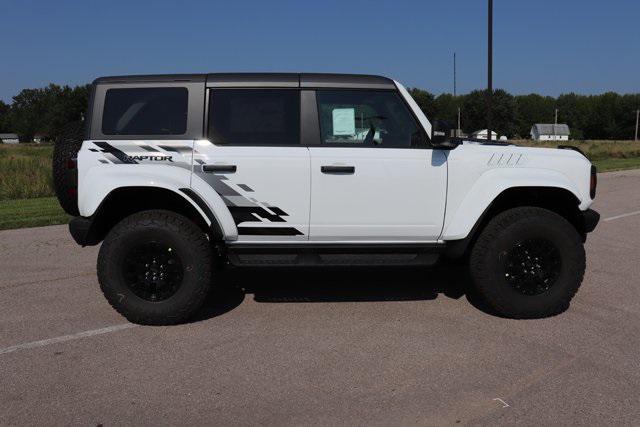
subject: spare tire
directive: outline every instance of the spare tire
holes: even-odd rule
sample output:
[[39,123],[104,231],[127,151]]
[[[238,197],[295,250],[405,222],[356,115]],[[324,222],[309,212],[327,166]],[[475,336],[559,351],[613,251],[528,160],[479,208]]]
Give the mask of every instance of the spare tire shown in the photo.
[[77,193],[77,154],[80,149],[84,139],[84,122],[74,122],[67,125],[63,130],[60,136],[56,141],[54,146],[52,166],[53,166],[53,180],[55,193],[63,210],[73,216],[79,216]]

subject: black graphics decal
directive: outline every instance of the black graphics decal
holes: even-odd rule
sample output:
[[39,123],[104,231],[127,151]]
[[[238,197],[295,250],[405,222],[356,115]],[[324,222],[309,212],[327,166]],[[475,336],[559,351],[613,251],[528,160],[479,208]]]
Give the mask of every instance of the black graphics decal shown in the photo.
[[142,156],[136,155],[134,156],[127,156],[129,160],[138,161],[162,161],[173,162],[172,158],[174,158],[171,156],[167,156],[159,155],[155,156],[151,155],[144,155]]
[[302,235],[304,234],[295,228],[291,227],[280,227],[276,228],[270,227],[239,227],[237,232],[241,235],[250,235],[273,236],[291,236]]
[[[100,148],[103,153],[105,153],[105,156],[115,163],[137,164],[138,162],[122,151],[103,141],[97,141],[92,143]],[[91,149],[91,151],[97,151],[99,150]]]
[[264,207],[259,204],[256,199],[246,197],[239,192],[244,191],[248,193],[254,193],[254,191],[248,184],[234,184],[241,190],[238,191],[231,187],[228,177],[212,173],[198,172],[199,176],[205,180],[220,196],[229,210],[238,229],[239,235],[284,236],[292,236],[303,235],[305,234],[293,227],[251,226],[240,226],[246,223],[255,223],[259,224],[266,220],[272,223],[286,223],[285,217],[289,216],[284,210],[278,207],[263,203]]
[[[143,144],[138,143],[134,145],[123,145],[118,148],[104,141],[96,141],[92,143],[99,148],[89,148],[89,151],[103,154],[104,158],[98,160],[102,163],[125,164],[166,164],[191,170],[191,164],[185,161],[181,161],[182,157],[189,157],[187,153],[193,149],[188,146],[175,146],[163,145],[158,148]],[[177,159],[172,153],[178,153]],[[143,153],[148,151],[148,154]]]

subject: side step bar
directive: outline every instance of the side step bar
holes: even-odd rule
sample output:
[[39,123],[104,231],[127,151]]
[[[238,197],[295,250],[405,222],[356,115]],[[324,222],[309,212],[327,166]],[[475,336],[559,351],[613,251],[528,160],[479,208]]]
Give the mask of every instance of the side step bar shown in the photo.
[[433,265],[439,260],[439,254],[445,249],[445,244],[441,243],[375,244],[288,244],[274,244],[244,243],[228,245],[225,249],[225,255],[229,262],[235,266],[314,266],[318,265],[333,266],[360,266],[383,265],[387,266],[424,265]]

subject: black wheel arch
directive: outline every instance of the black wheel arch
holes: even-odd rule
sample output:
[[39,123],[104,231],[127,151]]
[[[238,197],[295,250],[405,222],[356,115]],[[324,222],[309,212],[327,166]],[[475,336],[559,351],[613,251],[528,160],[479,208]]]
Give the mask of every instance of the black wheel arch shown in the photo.
[[445,256],[451,259],[461,258],[467,255],[470,249],[480,233],[491,219],[502,212],[517,207],[539,207],[557,213],[573,225],[585,241],[586,234],[591,231],[585,222],[585,218],[579,208],[580,201],[573,193],[566,189],[558,187],[514,187],[505,190],[496,197],[477,220],[467,237],[460,240],[448,241]]
[[[188,188],[180,189],[180,193],[169,189],[154,187],[121,187],[113,190],[105,197],[91,217],[75,217],[70,223],[70,231],[76,242],[84,246],[90,246],[99,244],[113,227],[126,217],[139,212],[150,210],[165,210],[177,213],[187,218],[193,222],[215,241],[223,240],[223,232],[217,220],[207,205],[197,194]],[[211,224],[210,226],[201,213],[195,208],[194,204],[202,210]]]

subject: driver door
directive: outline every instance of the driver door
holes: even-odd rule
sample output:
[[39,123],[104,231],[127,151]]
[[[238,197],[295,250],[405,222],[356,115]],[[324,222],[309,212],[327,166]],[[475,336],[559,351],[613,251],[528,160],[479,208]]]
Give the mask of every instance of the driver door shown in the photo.
[[310,147],[311,163],[311,199],[310,240],[321,241],[395,242],[437,241],[443,226],[446,192],[447,167],[445,153],[429,148],[426,143],[426,137],[404,101],[396,91],[384,90],[317,90],[316,97],[320,126],[320,145]]

